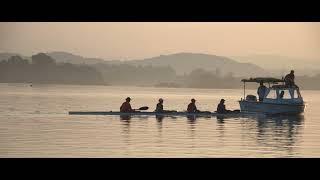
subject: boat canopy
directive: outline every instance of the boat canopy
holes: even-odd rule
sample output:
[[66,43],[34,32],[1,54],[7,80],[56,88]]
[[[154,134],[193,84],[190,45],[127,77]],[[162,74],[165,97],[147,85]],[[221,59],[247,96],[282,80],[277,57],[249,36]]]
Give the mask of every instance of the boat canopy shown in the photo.
[[240,80],[244,83],[244,98],[243,96],[244,100],[246,96],[245,97],[246,93],[245,90],[246,90],[245,86],[246,82],[251,82],[262,83],[260,82],[264,83],[268,83],[269,85],[269,89],[270,87],[270,83],[274,84],[278,84],[278,82],[282,82],[282,84],[284,84],[284,80],[283,79],[279,79],[270,77],[257,77],[255,78],[244,79]]
[[268,83],[273,83],[284,82],[284,80],[282,79],[273,78],[269,77],[256,77],[258,78],[243,79],[240,81],[245,82],[252,82],[261,83],[259,82]]
[[290,89],[288,90],[292,89],[294,90],[295,89],[299,89],[299,87],[297,86],[293,86],[279,85],[274,85],[269,88],[271,89],[276,89],[274,90],[278,89],[281,90],[285,90]]

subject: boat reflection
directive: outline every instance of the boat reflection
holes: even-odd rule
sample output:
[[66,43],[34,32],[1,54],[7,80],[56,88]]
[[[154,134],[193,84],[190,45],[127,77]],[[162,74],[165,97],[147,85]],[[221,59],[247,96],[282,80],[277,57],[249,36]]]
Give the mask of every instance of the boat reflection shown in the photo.
[[162,115],[156,115],[156,118],[158,122],[161,121],[162,123],[162,120],[166,117]]
[[225,122],[224,118],[225,120],[224,116],[218,116],[216,117],[217,121],[217,129],[220,135],[219,137],[224,137],[224,126]]
[[[236,131],[241,131],[242,136],[240,137],[242,142],[253,143],[257,148],[261,149],[266,152],[271,151],[276,151],[283,152],[287,155],[292,155],[293,152],[297,152],[293,149],[297,147],[300,139],[300,135],[303,128],[304,119],[304,115],[279,115],[275,116],[257,115],[252,115],[244,117],[232,118],[224,116],[216,116],[216,125],[212,124],[218,134],[218,138],[221,138],[221,142],[223,142],[225,137],[229,135],[230,131],[227,131],[226,127],[231,126],[238,126]],[[196,134],[200,129],[196,129],[198,121],[204,120],[204,118],[213,118],[209,117],[198,116],[192,115],[186,116],[186,118],[166,116],[164,115],[157,115],[152,118],[148,117],[139,117],[138,119],[150,118],[149,120],[156,120],[156,124],[159,134],[159,138],[163,137],[162,136],[163,126],[165,120],[170,120],[174,119],[187,120],[186,122],[188,125],[189,134],[189,138],[194,139]],[[121,116],[121,118],[123,129],[123,134],[125,134],[128,145],[130,142],[130,136],[129,138],[130,130],[131,116]]]
[[132,117],[129,115],[120,115],[120,119],[125,121],[126,120],[131,120]]
[[225,123],[224,122],[225,117],[223,116],[216,116],[217,122],[217,123],[221,124]]
[[185,116],[187,117],[187,122],[190,126],[189,127],[190,132],[190,136],[193,140],[194,139],[196,131],[197,118],[198,119],[210,119],[211,117],[212,116],[194,115],[189,115]]
[[123,141],[127,146],[131,145],[130,134],[130,130],[131,116],[125,115],[124,115],[120,116],[120,118],[121,124],[123,128],[122,129],[122,133],[121,133],[123,137]]
[[258,117],[254,118],[255,122],[256,130],[256,134],[254,138],[259,146],[265,147],[267,148],[271,148],[278,151],[286,151],[288,155],[292,155],[292,153],[296,143],[299,141],[299,136],[304,121],[304,115],[294,115],[288,116],[280,115],[278,116],[274,116]]
[[197,116],[193,115],[187,115],[188,123],[190,124],[194,124],[196,122]]
[[216,117],[217,121],[217,129],[220,133],[224,134],[224,126],[228,126],[229,121],[239,120],[241,124],[240,132],[242,130],[242,141],[256,142],[257,147],[269,150],[272,149],[275,151],[287,152],[285,154],[289,155],[293,155],[294,149],[299,141],[302,128],[303,128],[304,119],[304,115],[274,115],[273,116],[267,115],[254,115],[244,118],[234,119],[236,118],[226,120],[226,118],[222,116]]
[[163,119],[166,117],[162,115],[156,115],[157,125],[157,126],[159,133],[162,133]]

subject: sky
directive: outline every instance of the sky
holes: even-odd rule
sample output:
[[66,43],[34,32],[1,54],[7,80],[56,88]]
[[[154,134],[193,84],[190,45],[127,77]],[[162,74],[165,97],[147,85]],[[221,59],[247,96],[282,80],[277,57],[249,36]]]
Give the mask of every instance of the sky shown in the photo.
[[222,56],[244,56],[260,54],[268,54],[285,56],[297,58],[307,58],[316,59],[320,57],[320,23],[295,23],[273,22],[262,22],[258,23],[250,22],[84,22],[80,23],[76,22],[10,22],[0,22],[0,52],[8,52],[17,53],[28,56],[41,52],[64,51],[87,57],[103,58],[107,60],[119,59],[124,60],[146,58],[162,55],[184,52],[202,53],[211,54]]

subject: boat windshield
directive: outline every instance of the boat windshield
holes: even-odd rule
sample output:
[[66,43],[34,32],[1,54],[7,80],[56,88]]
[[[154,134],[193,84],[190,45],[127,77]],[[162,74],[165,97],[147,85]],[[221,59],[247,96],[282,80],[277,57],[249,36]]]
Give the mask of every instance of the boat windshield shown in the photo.
[[296,89],[291,88],[281,89],[277,89],[269,88],[267,92],[265,98],[270,99],[282,99],[286,100],[293,99],[299,99],[301,97],[299,91]]
[[283,90],[279,90],[279,96],[278,94],[279,98],[280,99],[293,99],[294,97],[294,92],[295,91],[291,92],[287,89]]
[[277,99],[277,95],[276,90],[272,89],[270,89],[269,92],[267,92],[266,98],[271,99]]

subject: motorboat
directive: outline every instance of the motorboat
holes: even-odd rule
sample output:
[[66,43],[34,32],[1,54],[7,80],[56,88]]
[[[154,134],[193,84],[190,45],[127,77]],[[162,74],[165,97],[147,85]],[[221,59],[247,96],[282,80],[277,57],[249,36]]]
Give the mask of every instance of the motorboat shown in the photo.
[[[300,92],[299,87],[295,85],[291,86],[286,86],[283,79],[269,78],[251,78],[249,79],[244,79],[240,80],[244,83],[244,97],[239,101],[240,107],[241,112],[250,112],[270,114],[300,114],[304,112],[306,105]],[[270,85],[267,88],[264,97],[262,101],[258,101],[256,96],[250,94],[246,96],[246,86],[245,86],[247,82],[260,83],[266,83]]]

